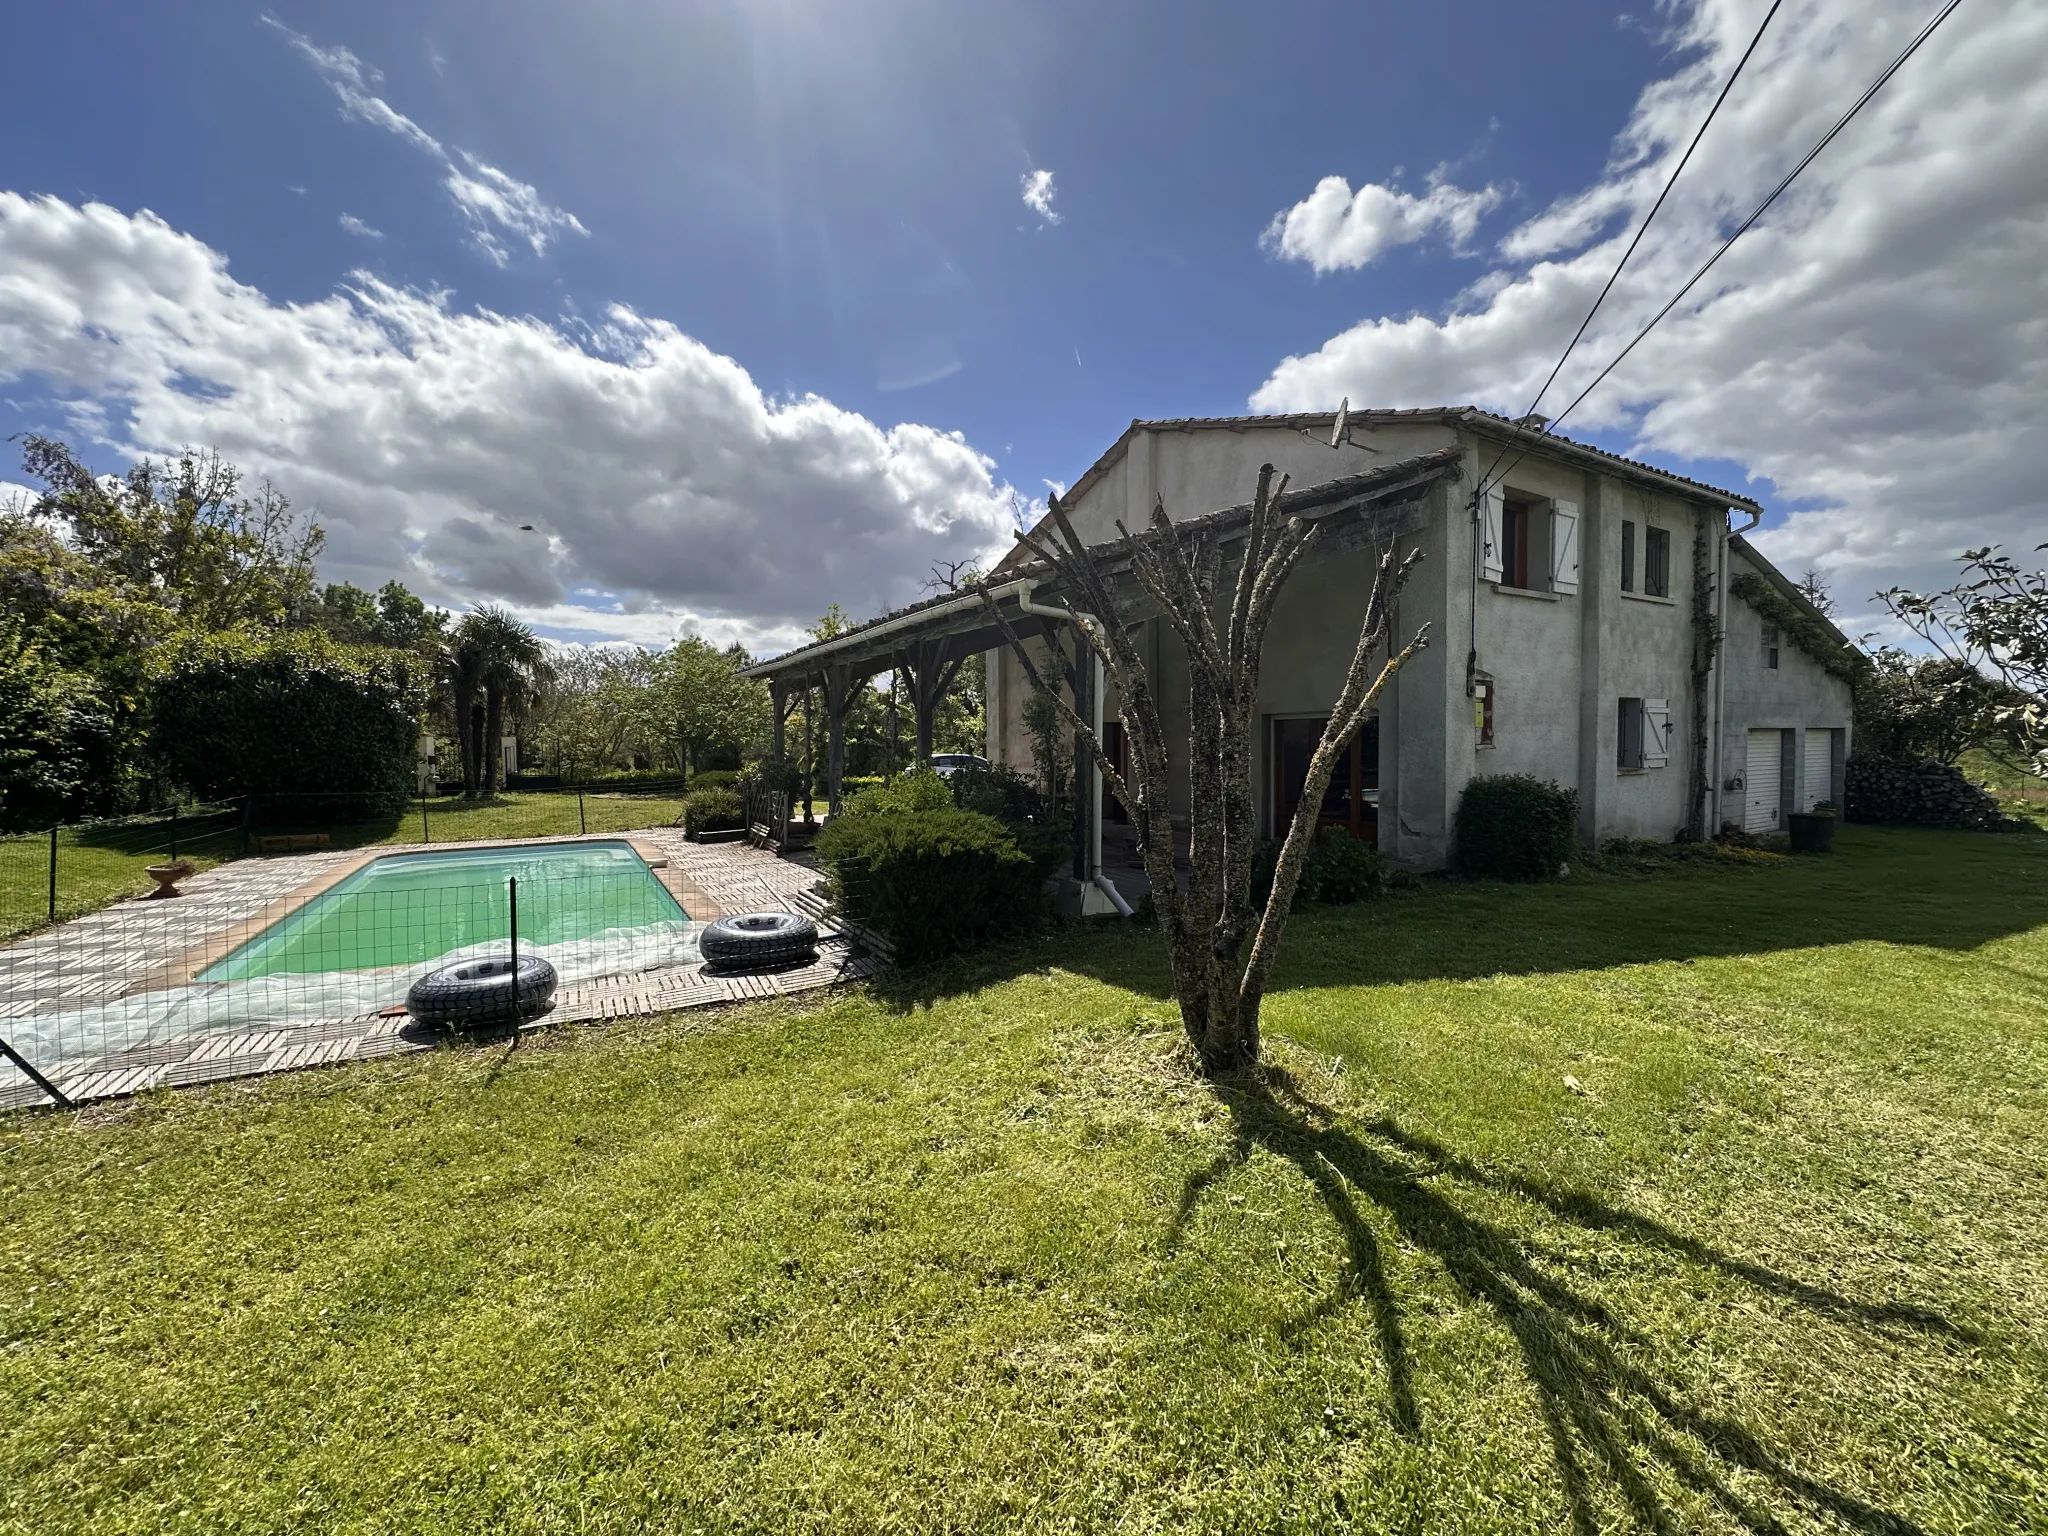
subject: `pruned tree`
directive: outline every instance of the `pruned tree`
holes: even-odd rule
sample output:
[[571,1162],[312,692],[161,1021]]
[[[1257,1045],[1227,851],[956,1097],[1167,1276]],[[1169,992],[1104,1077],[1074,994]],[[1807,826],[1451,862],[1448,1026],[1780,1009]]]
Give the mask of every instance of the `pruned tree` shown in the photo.
[[[1118,540],[1091,548],[1079,537],[1057,496],[1048,500],[1052,536],[1018,535],[1051,569],[1068,601],[1068,617],[1082,641],[1071,660],[1057,640],[1048,649],[1067,676],[1048,675],[990,596],[987,606],[1035,690],[1054,701],[1130,817],[1160,918],[1185,1031],[1206,1072],[1214,1075],[1252,1066],[1260,1055],[1259,1015],[1321,805],[1338,760],[1392,678],[1426,643],[1426,625],[1397,653],[1388,645],[1393,605],[1421,552],[1397,560],[1391,544],[1381,560],[1350,665],[1313,756],[1297,811],[1286,831],[1268,899],[1260,909],[1251,898],[1257,819],[1251,779],[1263,644],[1281,589],[1320,534],[1320,524],[1276,511],[1287,481],[1263,465],[1228,592],[1219,591],[1227,571],[1223,541],[1216,529],[1188,535],[1156,503],[1150,527],[1135,536],[1118,522]],[[1104,564],[1119,557],[1185,648],[1190,673],[1190,849],[1188,889],[1179,890],[1169,807],[1171,752],[1130,609]],[[1080,698],[1098,657],[1116,688],[1133,771],[1127,781],[1061,685]]]

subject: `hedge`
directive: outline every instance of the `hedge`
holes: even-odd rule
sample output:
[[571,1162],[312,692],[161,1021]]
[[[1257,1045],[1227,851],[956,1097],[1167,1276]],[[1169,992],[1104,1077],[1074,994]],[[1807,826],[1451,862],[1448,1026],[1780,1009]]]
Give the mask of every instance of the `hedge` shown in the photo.
[[737,792],[721,785],[694,790],[685,796],[682,803],[681,823],[688,834],[695,835],[704,833],[735,830],[745,826],[744,808]]
[[1524,774],[1476,777],[1467,784],[1461,796],[1456,820],[1454,862],[1457,872],[1468,876],[1530,881],[1556,878],[1579,852],[1577,791]]
[[406,652],[339,645],[315,631],[198,636],[169,647],[151,667],[149,752],[170,778],[204,799],[273,794],[314,797],[300,806],[303,814],[327,794],[357,812],[389,813],[402,809],[414,790],[417,736],[426,693],[417,658]]
[[829,821],[819,839],[818,854],[830,871],[835,902],[849,919],[875,930],[891,943],[899,960],[910,963],[965,950],[1028,930],[1038,916],[1041,875],[1000,821],[988,816],[951,807],[915,809],[875,806],[862,813],[847,813]]

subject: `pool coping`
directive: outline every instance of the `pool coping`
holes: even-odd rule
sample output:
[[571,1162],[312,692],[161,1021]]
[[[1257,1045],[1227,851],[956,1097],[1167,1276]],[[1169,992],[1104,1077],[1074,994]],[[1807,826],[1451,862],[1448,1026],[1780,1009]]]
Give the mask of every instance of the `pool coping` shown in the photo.
[[336,863],[275,900],[244,922],[209,936],[170,961],[144,974],[116,996],[123,998],[199,983],[200,974],[347,878],[380,859],[427,853],[618,842],[628,844],[692,921],[709,922],[728,914],[704,889],[675,866],[668,852],[641,835],[615,834],[574,834],[537,838],[490,839],[444,844],[399,845],[370,849]]

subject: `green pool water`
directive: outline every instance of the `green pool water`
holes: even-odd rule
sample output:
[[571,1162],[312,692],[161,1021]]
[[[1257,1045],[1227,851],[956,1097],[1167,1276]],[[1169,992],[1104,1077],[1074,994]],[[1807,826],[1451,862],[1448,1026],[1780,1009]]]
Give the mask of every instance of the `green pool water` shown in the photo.
[[394,855],[380,857],[270,926],[198,975],[202,983],[416,965],[470,946],[509,938],[509,881],[518,881],[518,932],[521,948],[560,945],[687,922],[687,914],[642,858],[624,840]]

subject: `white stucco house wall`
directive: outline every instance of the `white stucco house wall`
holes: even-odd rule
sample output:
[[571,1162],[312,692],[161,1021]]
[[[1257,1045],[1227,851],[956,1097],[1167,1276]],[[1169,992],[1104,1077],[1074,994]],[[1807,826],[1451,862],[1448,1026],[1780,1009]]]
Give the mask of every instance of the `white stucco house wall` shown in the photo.
[[[1324,819],[1348,825],[1402,865],[1424,871],[1448,862],[1459,793],[1475,775],[1527,773],[1577,790],[1584,839],[1678,837],[1699,807],[1700,824],[1777,831],[1788,812],[1839,799],[1852,726],[1850,690],[1728,590],[1732,576],[1751,570],[1791,600],[1804,601],[1739,532],[1762,515],[1751,499],[1465,407],[1304,415],[1134,422],[1062,499],[1077,532],[1091,544],[1146,522],[1157,499],[1177,522],[1249,500],[1262,465],[1271,463],[1301,489],[1448,448],[1461,457],[1456,487],[1433,492],[1424,518],[1396,541],[1425,555],[1400,601],[1396,631],[1403,640],[1426,622],[1430,647],[1400,674],[1325,801]],[[1262,676],[1257,785],[1267,835],[1285,823],[1305,757],[1336,694],[1356,640],[1377,563],[1374,551],[1362,548],[1298,568],[1270,627]],[[1001,648],[987,651],[989,758],[1029,772],[1033,761],[1022,710],[1028,686],[1017,659]],[[1172,710],[1186,711],[1185,660],[1168,626],[1152,617],[1144,639],[1173,737]],[[1028,558],[1021,547],[990,576],[998,584]],[[1186,813],[1184,771],[1174,811]]]

